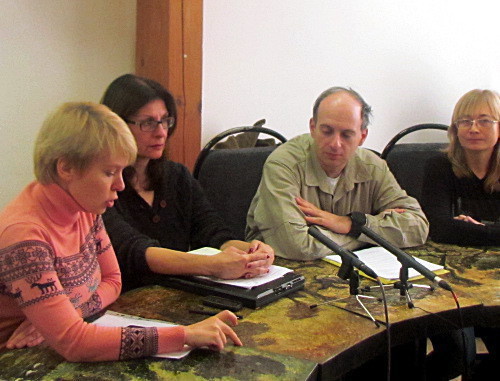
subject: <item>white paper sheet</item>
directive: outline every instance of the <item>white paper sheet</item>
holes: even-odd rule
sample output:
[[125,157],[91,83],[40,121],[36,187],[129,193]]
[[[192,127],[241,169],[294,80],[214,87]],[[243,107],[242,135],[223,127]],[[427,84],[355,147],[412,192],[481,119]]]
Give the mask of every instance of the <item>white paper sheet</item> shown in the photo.
[[[242,278],[231,280],[224,280],[219,278],[213,277],[201,276],[197,276],[198,278],[207,279],[218,283],[230,285],[250,289],[250,288],[264,284],[279,278],[285,274],[293,271],[289,269],[281,266],[271,265],[269,269],[269,273],[265,274],[252,278],[246,279]],[[189,253],[201,255],[212,255],[216,254],[220,252],[220,250],[208,247],[204,247],[196,250],[190,251]]]
[[[399,279],[399,274],[401,267],[401,263],[396,259],[398,258],[382,247],[377,246],[353,252],[358,256],[358,258],[374,271],[378,276],[387,280],[395,280]],[[443,266],[437,265],[419,258],[414,257],[414,259],[422,264],[430,270],[433,271],[443,270]],[[340,265],[342,262],[340,255],[331,255],[324,258],[324,259]],[[408,275],[409,279],[414,279],[422,276],[413,268],[409,268]]]
[[[178,325],[176,324],[155,320],[147,319],[135,316],[123,314],[112,311],[107,311],[104,315],[93,322],[94,325],[109,327],[125,327],[129,326],[152,327],[173,327]],[[152,355],[155,357],[173,359],[180,359],[186,356],[191,351],[191,347],[185,346],[186,350],[179,352],[173,352],[166,354],[162,354]]]

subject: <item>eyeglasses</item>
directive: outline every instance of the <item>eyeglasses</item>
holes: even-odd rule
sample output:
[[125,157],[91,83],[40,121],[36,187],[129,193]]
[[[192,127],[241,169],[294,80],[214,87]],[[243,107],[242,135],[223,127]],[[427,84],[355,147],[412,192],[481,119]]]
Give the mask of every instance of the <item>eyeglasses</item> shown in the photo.
[[161,124],[163,128],[170,130],[174,126],[175,122],[175,118],[170,116],[168,117],[164,117],[159,120],[155,120],[151,119],[149,120],[139,122],[126,119],[125,120],[126,123],[131,124],[138,125],[141,131],[146,132],[151,132],[155,130]]
[[493,127],[499,121],[497,121],[484,118],[482,119],[477,119],[473,120],[469,119],[462,119],[455,122],[455,125],[459,128],[471,128],[475,122],[477,126],[478,126],[485,129],[489,129]]

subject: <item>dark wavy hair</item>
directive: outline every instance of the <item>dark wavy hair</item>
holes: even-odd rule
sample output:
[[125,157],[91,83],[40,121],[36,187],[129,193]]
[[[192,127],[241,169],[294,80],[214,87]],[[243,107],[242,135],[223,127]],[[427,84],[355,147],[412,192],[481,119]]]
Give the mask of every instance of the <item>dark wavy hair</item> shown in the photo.
[[[151,101],[159,99],[163,100],[170,116],[175,117],[175,124],[169,131],[168,140],[176,130],[177,112],[175,100],[172,94],[159,83],[153,80],[132,74],[125,74],[115,79],[107,88],[100,102],[107,106],[123,119],[128,119],[135,114],[140,109]],[[161,180],[162,174],[162,163],[168,159],[168,145],[167,143],[165,149],[161,158],[150,160],[146,169],[149,182],[147,190],[153,190]],[[125,181],[130,184],[131,179],[135,174],[135,170],[132,166],[128,166],[124,172]]]

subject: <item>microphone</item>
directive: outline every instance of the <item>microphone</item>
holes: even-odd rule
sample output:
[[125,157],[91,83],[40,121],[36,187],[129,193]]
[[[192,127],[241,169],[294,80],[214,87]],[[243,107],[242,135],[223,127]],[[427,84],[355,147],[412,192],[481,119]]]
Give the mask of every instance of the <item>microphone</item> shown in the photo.
[[399,262],[403,265],[413,268],[422,275],[439,286],[448,291],[452,291],[451,286],[445,281],[419,262],[417,261],[410,255],[392,244],[384,238],[369,228],[364,225],[360,226],[361,232],[370,238],[382,247],[383,247],[396,256]]
[[316,226],[313,225],[308,228],[308,233],[322,243],[331,250],[340,256],[342,259],[343,264],[350,264],[366,274],[367,275],[373,278],[378,278],[377,274],[363,262],[352,252],[349,250],[344,248],[333,241],[323,234]]

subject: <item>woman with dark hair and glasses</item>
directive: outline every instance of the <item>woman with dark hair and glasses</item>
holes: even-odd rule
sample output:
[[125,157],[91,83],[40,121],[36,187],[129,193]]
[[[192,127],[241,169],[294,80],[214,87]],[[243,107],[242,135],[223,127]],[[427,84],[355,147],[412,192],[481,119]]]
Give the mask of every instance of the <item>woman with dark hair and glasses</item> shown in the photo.
[[[468,92],[460,98],[454,109],[448,133],[450,144],[445,154],[429,160],[423,186],[422,206],[430,223],[430,238],[437,242],[464,245],[495,246],[500,245],[500,157],[499,144],[500,96],[496,91],[475,89]],[[431,337],[434,350],[428,358],[428,372],[435,377],[443,373],[446,364],[453,360],[451,353],[461,353],[463,345],[461,331],[454,331],[450,334]],[[474,362],[475,350],[474,333],[482,338],[488,348],[491,365],[498,361],[500,336],[498,329],[479,327],[470,327],[465,329],[467,358],[470,362]],[[460,364],[462,355],[458,354],[456,362]]]
[[[274,259],[274,252],[271,247],[259,241],[246,242],[233,239],[234,235],[210,205],[198,183],[183,165],[168,160],[167,153],[168,138],[174,133],[176,125],[176,107],[174,97],[156,81],[131,74],[126,74],[114,80],[106,90],[101,102],[120,116],[128,125],[137,142],[138,150],[137,160],[124,171],[125,188],[119,195],[114,207],[109,209],[103,218],[121,267],[124,290],[134,288],[151,282],[155,274],[194,275],[205,275],[228,279],[256,276],[267,272]],[[217,248],[222,252],[212,256],[190,254],[186,252],[205,246]]]

